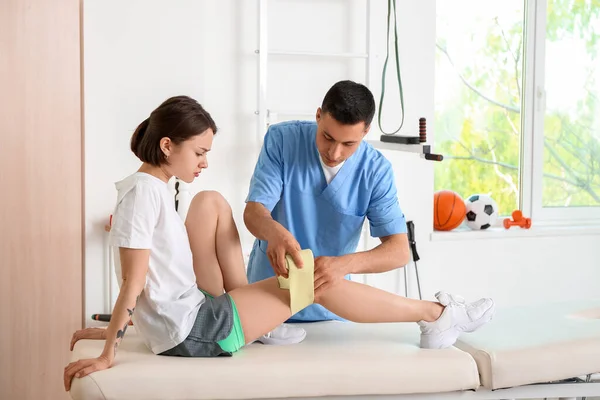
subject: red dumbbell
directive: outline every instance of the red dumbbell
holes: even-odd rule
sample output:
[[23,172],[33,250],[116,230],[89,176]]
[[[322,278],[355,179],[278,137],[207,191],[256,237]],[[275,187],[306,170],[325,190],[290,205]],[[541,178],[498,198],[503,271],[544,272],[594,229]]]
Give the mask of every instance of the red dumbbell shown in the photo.
[[506,218],[503,220],[503,224],[506,229],[508,229],[512,226],[518,226],[525,229],[529,229],[532,223],[530,218],[523,217],[521,210],[516,210],[512,212],[512,221],[510,218]]

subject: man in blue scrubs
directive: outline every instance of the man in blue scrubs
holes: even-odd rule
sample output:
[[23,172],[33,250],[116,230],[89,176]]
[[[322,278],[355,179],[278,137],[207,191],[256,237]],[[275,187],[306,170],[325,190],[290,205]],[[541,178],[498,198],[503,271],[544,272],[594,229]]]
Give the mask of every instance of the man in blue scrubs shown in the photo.
[[[368,133],[375,111],[375,103],[372,93],[364,85],[349,81],[340,81],[330,88],[316,112],[316,121],[292,121],[271,125],[264,138],[264,143],[251,180],[244,216],[245,225],[256,238],[249,261],[248,278],[251,283],[276,275],[288,276],[285,266],[285,255],[290,254],[297,264],[301,264],[298,251],[302,249],[311,249],[315,256],[315,295],[354,274],[385,272],[406,265],[409,260],[409,250],[406,221],[398,202],[394,176],[390,162],[362,138]],[[290,321],[321,321],[341,318],[315,303],[291,317]],[[365,218],[369,220],[371,236],[380,238],[382,244],[369,251],[355,253]],[[287,331],[285,335],[294,336],[295,332]]]

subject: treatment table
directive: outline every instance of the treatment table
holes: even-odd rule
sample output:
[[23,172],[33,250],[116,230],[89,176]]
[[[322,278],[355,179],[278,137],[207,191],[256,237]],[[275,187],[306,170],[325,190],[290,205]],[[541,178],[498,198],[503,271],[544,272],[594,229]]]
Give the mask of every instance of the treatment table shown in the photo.
[[[132,326],[120,345],[114,365],[110,368],[73,381],[70,395],[74,400],[233,399],[328,399],[337,398],[360,399],[495,399],[600,396],[600,383],[593,374],[600,372],[600,300],[498,310],[495,319],[475,333],[463,334],[455,347],[441,350],[419,349],[419,330],[417,324],[358,324],[347,322],[323,322],[302,324],[308,335],[302,343],[288,346],[268,346],[257,343],[247,346],[231,357],[209,358],[183,358],[152,355]],[[102,352],[104,341],[83,340],[76,343],[71,360],[96,357]]]

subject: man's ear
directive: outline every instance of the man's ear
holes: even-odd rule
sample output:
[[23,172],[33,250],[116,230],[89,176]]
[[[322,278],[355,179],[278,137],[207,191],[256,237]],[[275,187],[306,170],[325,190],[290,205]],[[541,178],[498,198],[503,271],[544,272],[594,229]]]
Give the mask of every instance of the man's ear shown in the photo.
[[317,122],[319,122],[322,116],[322,109],[319,107],[318,106],[316,113],[316,117],[315,117]]
[[370,129],[371,125],[369,123],[368,127],[367,125],[364,131],[363,137],[367,135]]

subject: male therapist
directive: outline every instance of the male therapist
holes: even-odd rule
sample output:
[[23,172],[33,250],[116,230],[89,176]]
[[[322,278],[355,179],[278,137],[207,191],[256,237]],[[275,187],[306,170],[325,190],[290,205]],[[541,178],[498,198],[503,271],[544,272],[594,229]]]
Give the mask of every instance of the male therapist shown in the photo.
[[[245,225],[256,238],[249,260],[248,278],[251,283],[276,275],[286,276],[285,255],[289,253],[297,264],[301,264],[298,250],[311,249],[315,256],[315,296],[353,274],[385,272],[406,265],[409,260],[409,250],[406,221],[398,202],[394,176],[390,162],[362,138],[368,133],[375,111],[375,102],[372,94],[366,86],[350,81],[339,81],[329,89],[316,113],[316,121],[296,121],[279,123],[270,126],[264,138],[264,143],[251,180],[244,216]],[[290,322],[342,319],[320,305],[314,304],[292,316]],[[371,236],[380,238],[381,244],[369,251],[355,253],[365,218],[369,220]],[[289,338],[304,336],[290,329],[304,330],[291,327],[284,332]]]

